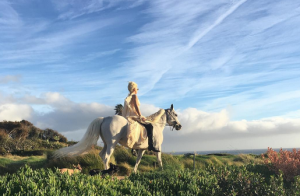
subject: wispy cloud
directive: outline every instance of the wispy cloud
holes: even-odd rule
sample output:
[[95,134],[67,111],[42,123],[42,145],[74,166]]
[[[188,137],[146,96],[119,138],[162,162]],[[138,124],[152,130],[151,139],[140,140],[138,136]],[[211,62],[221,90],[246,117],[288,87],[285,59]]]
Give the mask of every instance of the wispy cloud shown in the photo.
[[248,0],[242,0],[236,3],[227,11],[219,17],[218,17],[216,21],[214,21],[212,25],[211,25],[207,28],[203,30],[203,28],[198,29],[193,37],[192,37],[187,45],[186,50],[188,50],[192,47],[203,37],[218,25],[223,22],[224,18],[225,19],[231,14],[238,8]]
[[[22,40],[11,45],[9,49],[3,50],[0,49],[0,61],[3,65],[2,68],[9,67],[11,68],[14,67],[26,66],[36,64],[47,64],[60,62],[68,58],[68,54],[64,52],[67,48],[68,49],[77,42],[85,38],[89,35],[114,23],[113,18],[112,20],[98,21],[94,21],[90,22],[86,21],[81,21],[75,24],[66,24],[63,29],[58,26],[59,28],[56,32],[43,34],[36,37],[31,37],[26,40]],[[32,30],[32,35],[36,33],[36,30]],[[22,28],[19,30],[22,31]]]
[[[148,102],[155,100],[159,104],[175,101],[181,103],[190,100],[194,103],[199,103],[199,107],[203,107],[202,101],[210,106],[205,109],[214,110],[214,100],[222,99],[222,109],[228,105],[236,105],[241,92],[251,101],[251,92],[263,85],[266,92],[263,97],[258,96],[257,99],[273,96],[270,92],[274,90],[271,84],[294,77],[295,81],[300,79],[297,75],[299,69],[292,68],[286,72],[283,67],[295,65],[300,61],[287,54],[295,53],[299,48],[286,39],[291,32],[284,30],[289,26],[294,26],[299,19],[297,9],[300,4],[291,2],[274,3],[260,3],[241,1],[234,1],[232,5],[228,1],[218,2],[191,1],[187,2],[156,1],[151,3],[147,13],[154,18],[141,28],[139,33],[129,38],[130,42],[134,43],[136,47],[130,50],[130,57],[135,58],[125,66],[131,65],[130,75],[142,85],[141,90],[144,99]],[[221,98],[228,95],[234,99],[235,103]],[[297,90],[293,88],[282,90],[288,93]],[[182,9],[190,11],[182,13]],[[291,40],[299,39],[292,36]],[[284,49],[280,48],[284,44]],[[141,67],[142,63],[146,67]],[[209,98],[209,102],[205,101]]]
[[[144,0],[139,0],[135,1],[129,0],[121,1],[123,0],[90,0],[70,1],[66,1],[52,0],[52,1],[56,7],[60,12],[59,19],[73,19],[89,14],[100,12],[106,10],[106,9],[115,8],[118,10],[128,9],[136,7],[142,4],[143,4]],[[122,4],[122,7],[120,7],[120,4]]]
[[4,0],[0,2],[0,23],[2,27],[0,27],[4,29],[13,25],[20,25],[21,23],[21,21],[19,15],[11,6],[11,2],[6,0]]
[[0,76],[0,84],[12,82],[20,82],[20,80],[22,76],[20,75],[8,75],[4,76]]

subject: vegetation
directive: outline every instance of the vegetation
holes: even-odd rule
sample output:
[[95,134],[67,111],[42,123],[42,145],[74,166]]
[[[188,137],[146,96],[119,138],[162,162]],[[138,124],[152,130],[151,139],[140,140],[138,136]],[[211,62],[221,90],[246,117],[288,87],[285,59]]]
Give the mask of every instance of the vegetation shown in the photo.
[[[53,159],[52,153],[55,149],[73,144],[77,142],[68,142],[66,138],[57,132],[51,129],[40,130],[27,121],[11,122],[0,122],[0,153],[4,154],[0,158],[0,195],[21,195],[25,193],[31,195],[148,195],[300,195],[300,166],[299,151],[288,152],[281,150],[279,154],[271,149],[263,156],[241,154],[237,155],[223,154],[195,155],[195,171],[194,167],[194,156],[162,154],[164,170],[160,172],[156,158],[151,152],[146,152],[140,163],[137,174],[131,173],[135,164],[136,157],[131,154],[130,150],[121,146],[117,146],[110,161],[118,165],[120,169],[116,175],[126,175],[125,180],[117,180],[111,177],[89,176],[88,174],[91,169],[104,169],[99,153],[102,148],[96,145],[89,152],[81,156]],[[79,163],[82,167],[82,173],[73,175],[60,174],[58,168],[73,168],[72,165]]]
[[[99,169],[103,170],[104,166],[99,154],[101,147],[96,146],[86,154],[75,157],[66,157],[58,159],[53,159],[52,155],[52,151],[47,151],[44,156],[30,156],[26,157],[14,156],[0,156],[0,165],[1,169],[0,174],[13,173],[26,164],[30,165],[33,169],[42,168],[50,168],[54,170],[56,168],[72,168],[72,164],[80,164],[82,167],[82,173],[88,174],[91,169]],[[251,163],[262,163],[262,158],[257,158],[253,155],[230,155],[219,157],[221,156],[209,155],[196,155],[196,169],[205,169],[207,166],[212,165],[218,166],[233,165],[239,166]],[[116,175],[130,175],[135,164],[136,159],[127,148],[121,146],[117,146],[111,158],[111,162],[118,165],[121,169]],[[162,158],[164,170],[170,170],[193,169],[193,157],[191,156],[172,155],[163,153]],[[156,157],[150,153],[148,153],[143,156],[138,169],[140,173],[159,170]]]
[[287,181],[293,181],[295,176],[299,176],[300,174],[300,150],[298,151],[294,148],[292,152],[288,151],[284,151],[281,149],[279,153],[278,153],[271,148],[268,148],[268,150],[265,157],[263,154],[264,162],[268,167],[271,171],[273,171],[278,174],[281,172],[283,172],[284,179]]
[[122,104],[118,104],[116,105],[114,111],[115,109],[115,114],[118,115],[122,115],[123,107],[123,105]]
[[247,166],[226,166],[216,167],[212,166],[208,167],[204,170],[202,169],[194,171],[186,170],[170,170],[159,172],[148,172],[140,174],[133,174],[123,180],[117,180],[108,176],[102,179],[99,175],[91,176],[80,173],[70,176],[66,173],[62,174],[57,170],[53,171],[49,169],[40,169],[34,170],[27,165],[14,174],[8,174],[0,177],[0,194],[5,195],[22,195],[25,193],[29,195],[251,195],[295,195],[299,195],[300,177],[296,177],[294,182],[287,186],[284,183],[282,175],[271,175],[269,181],[266,180],[265,176],[259,173],[252,171],[255,165],[249,165]]
[[47,129],[43,130],[36,127],[31,123],[25,120],[19,121],[21,122],[15,121],[17,122],[6,121],[0,122],[0,155],[10,154],[23,155],[42,155],[44,150],[57,149],[68,145],[67,138],[62,135],[56,131],[51,129]]

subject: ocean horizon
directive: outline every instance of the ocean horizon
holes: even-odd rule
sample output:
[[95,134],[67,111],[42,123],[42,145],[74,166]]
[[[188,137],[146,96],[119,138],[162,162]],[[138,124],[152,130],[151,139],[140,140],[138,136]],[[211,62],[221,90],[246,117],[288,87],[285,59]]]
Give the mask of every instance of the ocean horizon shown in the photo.
[[[230,154],[234,155],[243,154],[250,154],[259,155],[267,152],[267,149],[236,149],[234,150],[220,150],[202,151],[196,151],[196,155],[197,154],[199,155],[214,154]],[[178,155],[183,155],[187,153],[194,153],[195,151],[183,151],[179,152],[166,152],[167,154]],[[293,149],[300,150],[300,148],[282,148],[283,150],[292,151]],[[279,152],[281,148],[271,148],[274,150],[278,152]]]

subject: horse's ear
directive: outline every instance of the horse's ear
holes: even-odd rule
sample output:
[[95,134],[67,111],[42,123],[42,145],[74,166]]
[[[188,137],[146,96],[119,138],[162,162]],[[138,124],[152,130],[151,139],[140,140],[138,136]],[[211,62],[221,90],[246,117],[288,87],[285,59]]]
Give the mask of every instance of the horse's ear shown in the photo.
[[173,110],[173,104],[171,104],[171,108],[169,109]]

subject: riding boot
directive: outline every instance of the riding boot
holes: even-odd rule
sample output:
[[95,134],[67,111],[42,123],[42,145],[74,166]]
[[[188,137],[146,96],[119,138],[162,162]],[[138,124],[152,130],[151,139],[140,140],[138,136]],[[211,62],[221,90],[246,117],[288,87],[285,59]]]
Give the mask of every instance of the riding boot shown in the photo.
[[152,124],[146,124],[145,126],[147,131],[148,143],[148,149],[149,151],[160,152],[159,150],[154,148],[153,143],[153,128]]

